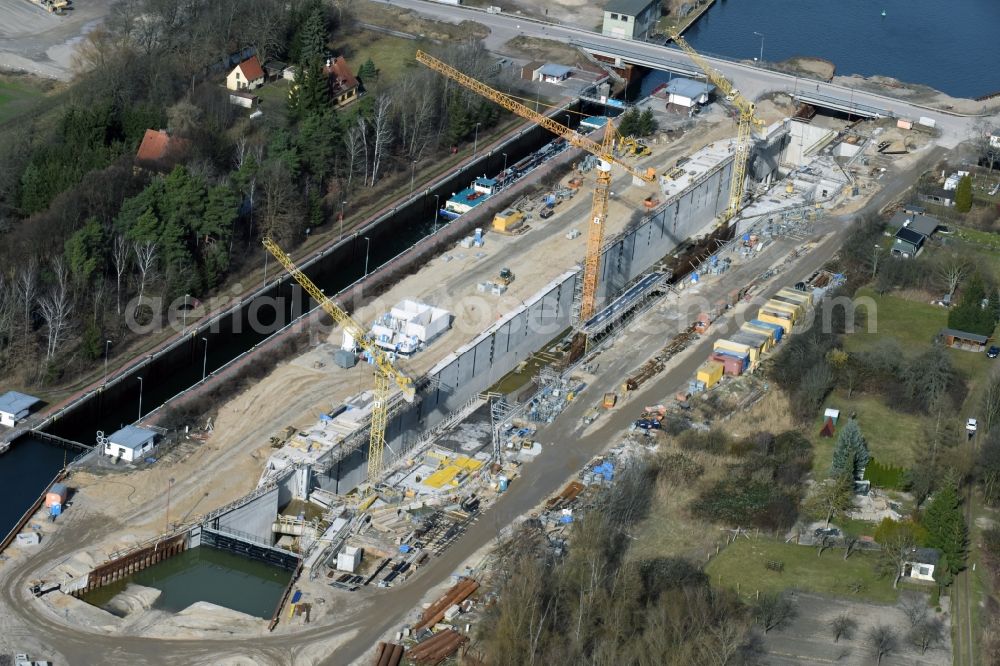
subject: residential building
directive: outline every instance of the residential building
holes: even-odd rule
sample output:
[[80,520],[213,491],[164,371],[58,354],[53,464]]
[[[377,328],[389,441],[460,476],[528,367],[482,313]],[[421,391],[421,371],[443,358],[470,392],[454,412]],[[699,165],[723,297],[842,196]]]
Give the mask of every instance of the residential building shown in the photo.
[[626,39],[636,39],[643,40],[647,38],[654,27],[660,15],[660,0],[610,0],[604,9],[602,35]]
[[934,188],[924,192],[919,195],[920,200],[925,202],[947,207],[954,207],[954,190],[946,190],[943,188]]
[[891,256],[906,258],[912,258],[921,250],[926,240],[932,236],[940,225],[939,221],[932,216],[920,214],[910,214],[904,211],[896,212],[889,224],[898,228],[894,236],[894,241],[890,251]]
[[239,63],[228,75],[226,81],[226,87],[230,90],[252,90],[262,86],[265,81],[265,74],[256,55],[251,57]]
[[326,59],[323,71],[328,78],[330,97],[334,105],[340,107],[349,104],[357,99],[359,88],[359,81],[352,73],[348,64],[343,56]]
[[114,433],[103,442],[103,454],[129,462],[142,459],[143,455],[151,451],[154,447],[156,435],[154,431],[139,427],[129,425]]
[[158,168],[166,170],[171,168],[184,157],[190,144],[187,140],[172,136],[165,130],[147,129],[136,154],[136,162],[141,166],[147,168]]
[[10,427],[14,427],[29,416],[31,409],[42,401],[38,398],[15,391],[10,391],[0,396],[0,425]]
[[940,550],[933,548],[914,548],[909,555],[908,559],[905,563],[903,569],[903,576],[911,579],[930,582],[934,581],[934,572],[936,567],[940,560],[941,554]]

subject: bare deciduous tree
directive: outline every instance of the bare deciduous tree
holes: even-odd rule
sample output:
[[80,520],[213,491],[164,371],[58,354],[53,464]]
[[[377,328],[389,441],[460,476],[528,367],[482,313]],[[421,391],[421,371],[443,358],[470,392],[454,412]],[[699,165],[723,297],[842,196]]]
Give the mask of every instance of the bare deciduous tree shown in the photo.
[[923,594],[907,591],[900,594],[899,605],[909,623],[911,628],[915,627],[924,621],[927,616],[927,605]]
[[945,635],[943,623],[939,618],[929,618],[923,617],[919,623],[912,627],[907,636],[910,643],[916,647],[923,655],[928,649],[942,644]]
[[842,638],[850,640],[857,628],[857,621],[849,615],[845,613],[837,616],[830,621],[830,628],[834,638],[836,643]]
[[896,631],[893,627],[880,624],[870,629],[866,636],[866,642],[872,654],[875,658],[876,665],[880,664],[883,659],[894,652],[898,649],[898,635]]
[[879,556],[879,568],[884,573],[893,576],[893,589],[897,589],[899,581],[903,574],[904,568],[910,557],[911,552],[916,544],[909,530],[898,530],[881,543],[882,547]]
[[981,421],[984,433],[989,433],[992,428],[1000,423],[1000,375],[995,373],[988,381],[986,388],[983,393],[981,411]]
[[845,546],[843,559],[847,560],[854,551],[859,541],[858,537],[845,533],[843,540]]
[[68,273],[61,259],[57,257],[52,263],[52,270],[55,281],[48,291],[38,299],[39,313],[47,326],[47,337],[46,360],[51,360],[57,353],[72,316],[72,302],[70,296]]
[[957,288],[968,272],[969,268],[968,264],[958,255],[955,255],[946,259],[938,266],[937,273],[940,280],[947,290],[948,297],[953,297]]
[[30,332],[32,313],[37,298],[38,286],[37,260],[33,255],[18,268],[15,283],[23,315],[24,337],[24,342],[27,343]]
[[157,257],[157,244],[153,241],[140,242],[136,241],[133,246],[133,250],[136,258],[136,266],[140,274],[140,285],[137,306],[135,310],[135,315],[137,318],[143,304],[144,292],[147,281],[154,269]]
[[392,101],[387,95],[380,95],[376,100],[373,114],[372,125],[373,156],[371,180],[371,186],[374,187],[378,179],[384,155],[392,139],[391,121],[390,112]]
[[782,626],[793,618],[796,613],[795,604],[784,594],[772,593],[760,594],[762,595],[752,604],[751,609],[754,619],[761,627],[765,634],[771,630]]
[[126,238],[122,235],[117,235],[114,239],[112,247],[112,263],[116,276],[116,313],[120,316],[122,313],[121,304],[122,278],[129,268],[131,263],[132,250]]

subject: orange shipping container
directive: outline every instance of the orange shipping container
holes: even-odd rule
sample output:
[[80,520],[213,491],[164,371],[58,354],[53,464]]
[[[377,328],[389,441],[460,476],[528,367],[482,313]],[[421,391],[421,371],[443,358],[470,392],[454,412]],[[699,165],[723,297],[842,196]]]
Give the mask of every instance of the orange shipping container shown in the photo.
[[68,488],[63,483],[55,483],[47,492],[45,498],[45,507],[49,508],[55,505],[63,505],[68,497]]

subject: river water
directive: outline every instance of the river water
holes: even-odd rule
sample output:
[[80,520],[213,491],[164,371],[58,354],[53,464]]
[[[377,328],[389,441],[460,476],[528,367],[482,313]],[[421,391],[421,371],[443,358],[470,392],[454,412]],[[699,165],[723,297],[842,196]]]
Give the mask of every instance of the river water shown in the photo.
[[885,75],[910,83],[924,84],[957,97],[975,97],[1000,91],[1000,69],[997,65],[996,41],[1000,32],[1000,0],[718,0],[683,36],[702,53],[745,59],[760,57],[761,39],[755,32],[764,35],[763,60],[774,62],[797,56],[815,56],[835,62],[837,74]]
[[10,531],[25,512],[38,498],[40,494],[63,466],[64,459],[71,461],[80,452],[65,449],[33,437],[24,437],[13,444],[8,451],[0,456],[0,496],[3,500],[0,504],[0,540]]
[[158,589],[162,591],[152,608],[172,612],[178,612],[199,601],[204,601],[268,620],[272,615],[280,597],[291,578],[291,571],[209,547],[197,547],[84,595],[83,600],[97,606],[104,606],[130,583]]

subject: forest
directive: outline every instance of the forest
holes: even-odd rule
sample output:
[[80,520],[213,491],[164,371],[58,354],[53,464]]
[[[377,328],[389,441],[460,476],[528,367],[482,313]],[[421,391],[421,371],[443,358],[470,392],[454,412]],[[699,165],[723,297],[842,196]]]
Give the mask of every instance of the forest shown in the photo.
[[[0,227],[7,240],[0,252],[0,364],[13,385],[36,389],[68,387],[96,369],[107,354],[114,358],[141,344],[128,324],[165,320],[170,301],[204,302],[250,270],[249,260],[260,257],[259,237],[269,233],[290,249],[344,210],[342,205],[410,170],[411,163],[444,155],[501,119],[497,107],[418,66],[396,81],[381,81],[376,62],[350,63],[360,82],[360,100],[339,109],[332,103],[323,61],[337,54],[337,37],[357,30],[348,5],[329,5],[316,0],[241,0],[166,2],[159,0],[125,0],[114,6],[105,24],[88,33],[79,48],[80,73],[69,88],[55,97],[44,113],[17,118],[0,128]],[[277,58],[296,67],[285,108],[251,121],[245,111],[230,104],[223,82],[233,54],[255,53],[262,64]],[[439,48],[434,54],[483,80],[491,80],[494,62],[478,42],[470,41]],[[185,150],[168,162],[137,165],[135,153],[147,129],[165,129]]]

